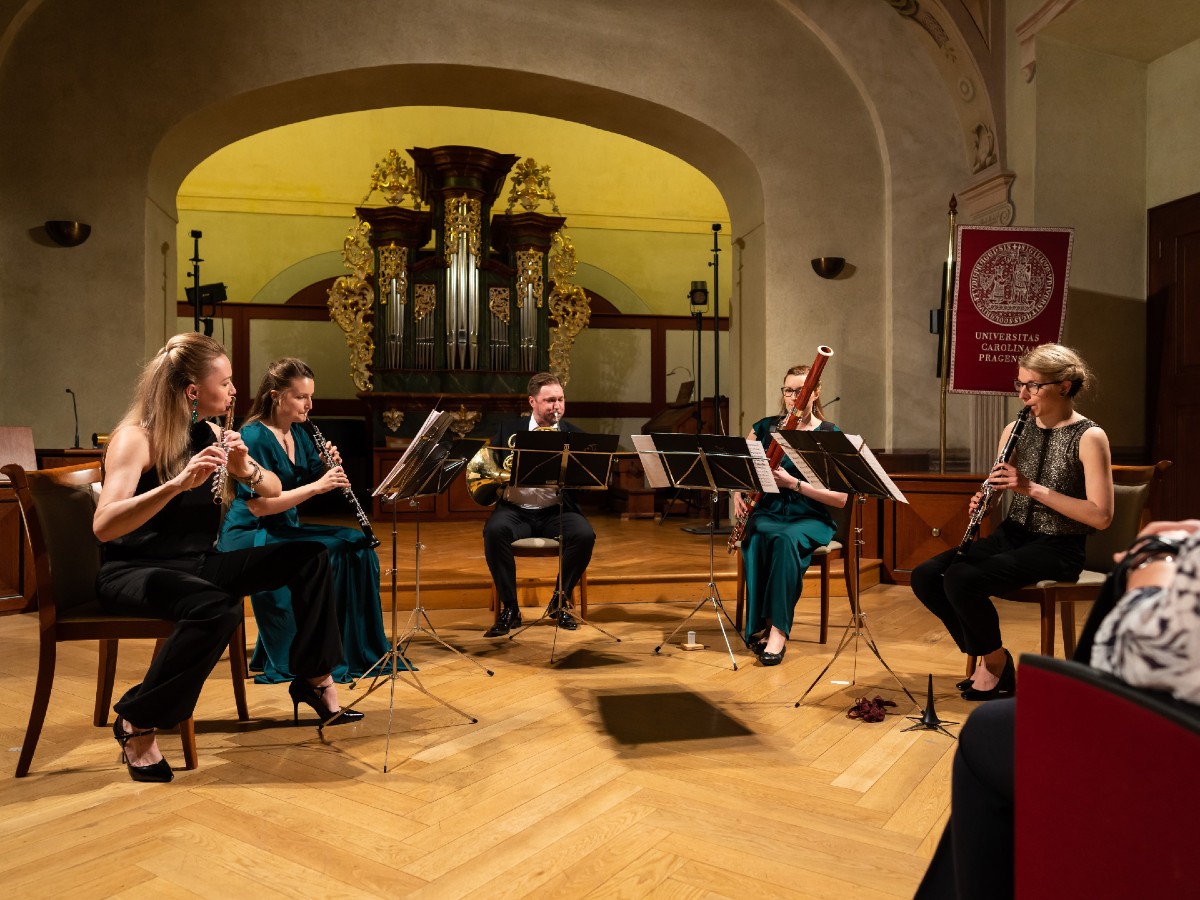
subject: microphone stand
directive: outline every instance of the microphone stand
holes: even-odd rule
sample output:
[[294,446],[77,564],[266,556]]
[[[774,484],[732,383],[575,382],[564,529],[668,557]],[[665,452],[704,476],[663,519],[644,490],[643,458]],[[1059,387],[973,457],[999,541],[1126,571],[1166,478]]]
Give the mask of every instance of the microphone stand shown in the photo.
[[194,331],[201,332],[200,323],[201,300],[200,291],[200,271],[199,264],[204,261],[199,257],[199,241],[202,236],[201,230],[192,230],[189,234],[194,240],[194,253],[191,259],[192,265],[191,278],[193,282],[193,291],[192,302],[194,314]]

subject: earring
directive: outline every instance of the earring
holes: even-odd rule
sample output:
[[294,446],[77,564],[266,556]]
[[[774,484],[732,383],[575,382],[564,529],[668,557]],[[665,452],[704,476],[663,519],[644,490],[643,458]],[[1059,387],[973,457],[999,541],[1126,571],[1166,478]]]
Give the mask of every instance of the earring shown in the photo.
[[1065,397],[1067,396],[1067,391],[1065,390],[1060,390],[1060,396]]
[[191,424],[195,425],[198,419],[198,397],[192,397]]

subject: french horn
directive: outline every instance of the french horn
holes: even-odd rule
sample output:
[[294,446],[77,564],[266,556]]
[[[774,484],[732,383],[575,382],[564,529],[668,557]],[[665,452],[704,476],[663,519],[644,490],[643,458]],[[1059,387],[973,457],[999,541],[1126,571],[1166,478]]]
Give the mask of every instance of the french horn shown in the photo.
[[[497,462],[498,455],[503,452],[504,448],[491,445],[482,446],[467,464],[465,476],[468,493],[474,502],[485,507],[494,505],[510,482],[513,462],[516,433],[508,438],[508,453],[501,462]],[[551,426],[539,426],[532,430],[541,431],[558,431],[556,424]]]

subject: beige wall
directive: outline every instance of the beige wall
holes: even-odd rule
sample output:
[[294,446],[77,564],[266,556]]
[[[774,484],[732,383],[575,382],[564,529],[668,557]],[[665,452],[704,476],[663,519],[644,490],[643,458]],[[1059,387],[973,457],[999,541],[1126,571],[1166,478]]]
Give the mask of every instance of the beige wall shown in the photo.
[[1147,73],[1147,133],[1146,206],[1151,207],[1200,192],[1200,95],[1200,41],[1195,41],[1151,63]]
[[[81,431],[107,430],[120,413],[141,360],[167,336],[178,289],[175,197],[186,174],[215,150],[248,135],[292,122],[359,109],[425,104],[500,109],[565,118],[644,141],[686,161],[712,180],[728,208],[734,328],[727,365],[737,374],[732,407],[756,418],[785,366],[811,358],[818,342],[836,347],[830,386],[843,397],[838,422],[878,447],[936,444],[936,382],[929,373],[932,343],[924,324],[936,295],[946,197],[969,179],[952,96],[931,63],[923,32],[885,3],[694,1],[683,15],[675,4],[631,4],[607,0],[574,4],[569,17],[551,0],[506,4],[455,0],[419,5],[372,2],[198,2],[184,9],[145,0],[112,7],[76,0],[44,0],[0,48],[0,253],[0,333],[5,344],[0,377],[27,386],[0,399],[0,423],[30,422],[40,445],[63,443],[71,433],[62,387],[80,390]],[[73,251],[44,245],[36,227],[48,218],[78,218],[94,225],[91,240]],[[850,277],[823,283],[807,263],[822,254],[843,255],[854,266]],[[536,45],[530,44],[529,21],[539,22]],[[404,34],[401,42],[378,41],[379,34]]]

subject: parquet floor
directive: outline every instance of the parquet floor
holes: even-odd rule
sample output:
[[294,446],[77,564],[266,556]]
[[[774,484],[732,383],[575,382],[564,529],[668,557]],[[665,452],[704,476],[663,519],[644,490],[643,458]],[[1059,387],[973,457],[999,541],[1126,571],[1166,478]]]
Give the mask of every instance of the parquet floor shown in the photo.
[[[674,585],[674,601],[606,603],[606,587],[592,590],[593,620],[622,639],[619,644],[588,628],[558,635],[558,664],[548,665],[553,629],[539,625],[517,640],[484,641],[485,609],[434,609],[429,613],[440,635],[496,672],[490,677],[421,636],[410,649],[428,691],[479,718],[473,725],[403,681],[388,683],[360,703],[367,719],[318,734],[311,719],[294,728],[285,686],[248,684],[252,723],[234,722],[228,666],[219,664],[196,709],[200,766],[165,786],[134,784],[119,766],[110,734],[89,724],[97,655],[94,646],[61,645],[54,695],[30,776],[12,779],[36,666],[36,621],[29,616],[0,618],[0,748],[7,750],[0,779],[0,886],[7,897],[301,897],[907,897],[913,894],[946,816],[953,740],[933,732],[903,732],[914,709],[866,648],[845,651],[799,709],[794,704],[834,652],[815,643],[814,603],[802,602],[799,627],[782,666],[763,669],[743,649],[733,672],[709,607],[692,620],[706,651],[653,650],[703,595],[708,553],[704,547],[704,579]],[[889,586],[866,590],[862,605],[883,657],[923,703],[927,673],[933,673],[937,710],[943,718],[963,721],[970,709],[953,691],[963,659],[906,588]],[[1036,608],[1006,603],[1001,614],[1013,652],[1037,649]],[[855,697],[878,694],[901,703],[884,723],[864,724],[844,716]],[[118,667],[118,691],[145,671],[150,645],[127,642]],[[168,759],[182,766],[177,735],[161,738]],[[848,613],[843,599],[833,604],[838,636]]]

